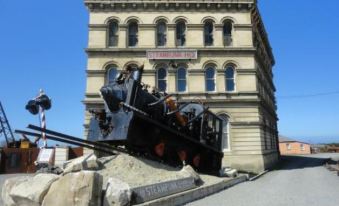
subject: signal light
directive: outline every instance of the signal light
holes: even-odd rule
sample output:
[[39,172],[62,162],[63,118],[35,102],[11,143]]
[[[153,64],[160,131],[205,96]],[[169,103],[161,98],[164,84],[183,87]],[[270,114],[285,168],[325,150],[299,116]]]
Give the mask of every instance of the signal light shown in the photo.
[[37,105],[35,100],[30,100],[27,104],[25,108],[32,114],[34,115],[38,114],[39,110],[39,106]]
[[38,105],[42,107],[43,109],[48,110],[51,108],[51,101],[47,95],[42,95],[36,99]]
[[50,109],[52,105],[51,104],[51,100],[47,95],[43,94],[41,95],[35,99],[28,101],[28,102],[25,108],[32,114],[35,115],[39,113],[39,106],[45,110],[49,110]]

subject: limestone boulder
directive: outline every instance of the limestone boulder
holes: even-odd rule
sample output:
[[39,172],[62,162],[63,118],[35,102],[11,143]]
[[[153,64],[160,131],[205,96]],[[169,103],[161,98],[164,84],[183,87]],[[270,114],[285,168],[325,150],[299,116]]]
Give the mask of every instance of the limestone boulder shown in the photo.
[[190,165],[186,165],[186,167],[185,165],[179,173],[181,176],[186,178],[187,177],[192,177],[196,183],[200,183],[202,181],[199,175]]
[[236,169],[228,168],[222,168],[220,171],[220,172],[219,176],[224,177],[229,177],[234,178],[238,176],[238,171]]
[[22,181],[14,186],[9,193],[11,198],[12,198],[15,203],[16,206],[40,206],[52,183],[58,179],[59,177],[58,175],[50,174],[38,174],[33,177],[27,178],[26,180]]
[[57,181],[52,184],[48,192],[43,201],[42,206],[66,206],[70,205],[75,206],[97,206],[101,205],[102,181],[102,176],[94,171],[82,171],[74,173],[69,173],[63,176]]
[[107,182],[106,192],[105,195],[104,199],[103,206],[126,206],[130,205],[132,192],[129,185],[126,183],[118,179],[114,178],[109,178]]
[[83,170],[97,170],[99,169],[99,165],[100,163],[95,155],[93,153],[91,154],[85,155],[81,157],[77,158],[66,163],[64,167],[64,174],[66,174],[72,172],[77,172]]
[[11,192],[12,188],[21,183],[28,180],[28,179],[33,177],[28,176],[22,176],[20,177],[15,177],[7,179],[2,186],[2,192],[1,196],[4,206],[15,206],[15,202],[14,201],[10,195],[10,190]]

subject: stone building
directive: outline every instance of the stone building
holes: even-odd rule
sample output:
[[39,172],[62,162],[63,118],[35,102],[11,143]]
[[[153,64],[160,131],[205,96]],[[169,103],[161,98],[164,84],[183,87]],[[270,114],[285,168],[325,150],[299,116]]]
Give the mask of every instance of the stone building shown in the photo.
[[[104,106],[98,90],[105,84],[114,79],[118,72],[125,69],[129,65],[136,66],[145,64],[144,82],[159,89],[175,95],[180,100],[197,100],[207,103],[212,111],[224,119],[223,147],[225,156],[223,164],[237,169],[254,172],[259,172],[272,166],[278,159],[277,120],[275,94],[272,69],[275,62],[265,29],[258,9],[256,0],[121,0],[84,0],[89,12],[89,42],[86,51],[88,55],[87,78],[87,85],[84,103],[87,110]],[[86,111],[85,118],[85,134],[87,131],[90,115]]]
[[281,136],[279,138],[279,146],[280,154],[283,155],[300,155],[311,154],[311,145],[308,143],[303,142],[285,137]]

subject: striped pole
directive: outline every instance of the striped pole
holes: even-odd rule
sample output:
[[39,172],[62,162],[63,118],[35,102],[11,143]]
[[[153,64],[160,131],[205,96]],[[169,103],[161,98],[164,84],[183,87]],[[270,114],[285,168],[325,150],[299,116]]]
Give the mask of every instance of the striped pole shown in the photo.
[[[46,120],[45,111],[40,105],[39,107],[40,114],[40,118],[41,128],[43,128],[45,131],[46,127]],[[47,147],[47,143],[46,134],[45,132],[42,132],[43,148]],[[43,95],[44,93],[42,89],[40,89],[39,97]]]

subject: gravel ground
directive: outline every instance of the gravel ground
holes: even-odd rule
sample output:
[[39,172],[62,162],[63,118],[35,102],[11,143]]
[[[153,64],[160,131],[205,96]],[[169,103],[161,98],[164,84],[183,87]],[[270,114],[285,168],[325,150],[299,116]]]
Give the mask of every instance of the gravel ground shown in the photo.
[[189,204],[187,206],[216,206],[228,205],[237,206],[284,206],[288,205],[309,206],[318,206],[322,205],[327,206],[339,206],[339,177],[333,172],[329,171],[322,166],[325,158],[331,158],[339,161],[339,154],[316,154],[318,155],[298,156],[292,156],[284,157],[284,160],[280,169],[268,173],[255,181],[243,183],[221,192]]

